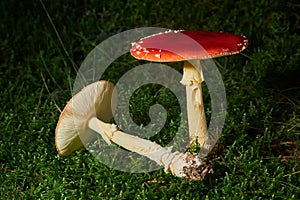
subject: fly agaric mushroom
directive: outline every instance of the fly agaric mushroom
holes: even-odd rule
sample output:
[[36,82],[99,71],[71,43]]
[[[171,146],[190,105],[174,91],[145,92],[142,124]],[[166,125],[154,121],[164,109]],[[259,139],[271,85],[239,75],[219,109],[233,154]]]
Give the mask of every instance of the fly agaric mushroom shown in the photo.
[[112,116],[112,107],[114,107],[115,99],[114,85],[112,83],[105,81],[100,81],[91,84],[85,87],[68,102],[60,116],[56,129],[56,146],[60,155],[64,156],[68,156],[74,151],[83,147],[83,145],[93,140],[94,138],[92,133],[99,133],[105,141],[109,144],[112,142],[128,150],[139,154],[145,156],[154,161],[158,164],[163,166],[166,172],[171,172],[174,176],[183,177],[187,179],[198,180],[203,179],[207,173],[212,173],[211,163],[205,159],[189,153],[172,152],[172,148],[165,148],[154,142],[144,139],[122,132],[116,125],[105,122],[101,120],[109,120]]
[[[194,143],[197,139],[200,145],[204,144],[207,137],[207,127],[202,96],[202,89],[201,84],[204,80],[200,60],[234,54],[240,52],[246,48],[248,43],[245,37],[226,33],[222,33],[203,31],[185,31],[187,30],[174,31],[170,30],[163,33],[160,33],[145,37],[134,43],[132,43],[132,47],[130,51],[131,55],[138,59],[159,62],[171,62],[184,61],[183,70],[183,75],[181,83],[186,86],[187,106],[188,121],[190,144]],[[197,63],[197,68],[192,64],[193,63]]]

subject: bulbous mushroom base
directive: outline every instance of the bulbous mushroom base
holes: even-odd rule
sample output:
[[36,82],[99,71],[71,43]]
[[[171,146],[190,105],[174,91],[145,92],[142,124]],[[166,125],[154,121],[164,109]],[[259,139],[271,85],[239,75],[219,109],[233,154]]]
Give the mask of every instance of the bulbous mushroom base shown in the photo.
[[196,155],[192,154],[189,154],[186,159],[188,164],[189,165],[184,166],[183,169],[183,173],[185,174],[184,178],[191,180],[203,180],[206,176],[207,174],[212,173],[213,173],[213,166],[211,161],[205,158],[201,158]]
[[189,153],[183,153],[175,152],[170,154],[173,156],[169,163],[167,164],[163,162],[164,167],[165,165],[165,170],[166,172],[170,172],[175,176],[184,178],[190,180],[202,180],[209,173],[213,173],[213,167],[212,162],[205,158],[200,158],[198,155]]

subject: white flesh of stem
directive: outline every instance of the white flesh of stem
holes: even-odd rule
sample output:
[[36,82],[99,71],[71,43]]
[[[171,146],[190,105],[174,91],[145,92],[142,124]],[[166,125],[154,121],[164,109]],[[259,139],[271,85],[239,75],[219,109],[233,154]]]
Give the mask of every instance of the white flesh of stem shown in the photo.
[[188,61],[184,61],[183,72],[183,77],[181,83],[186,86],[187,109],[188,121],[189,130],[190,144],[195,143],[197,138],[199,145],[203,145],[207,137],[207,127],[205,114],[202,96],[202,88],[201,84],[204,80],[202,71],[199,59],[197,65],[198,69],[194,66]]

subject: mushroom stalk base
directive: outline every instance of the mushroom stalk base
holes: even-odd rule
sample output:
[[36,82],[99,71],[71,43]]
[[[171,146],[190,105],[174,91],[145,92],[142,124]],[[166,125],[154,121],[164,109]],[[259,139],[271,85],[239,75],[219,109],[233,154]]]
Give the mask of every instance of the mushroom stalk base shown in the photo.
[[204,80],[201,65],[199,60],[194,60],[190,62],[197,62],[196,64],[197,68],[188,61],[184,61],[183,72],[183,77],[181,83],[186,86],[187,108],[188,122],[189,130],[190,144],[198,142],[202,147],[207,137],[207,127],[205,114],[202,95],[202,87],[201,85]]
[[139,154],[145,156],[150,159],[154,161],[158,164],[164,167],[165,172],[171,172],[175,176],[193,180],[200,180],[204,178],[208,173],[212,173],[212,166],[210,162],[204,158],[200,158],[199,156],[188,153],[172,152],[172,147],[163,147],[156,143],[142,138],[125,133],[119,130],[118,126],[113,124],[105,123],[99,120],[95,116],[89,120],[88,126],[92,129],[100,134],[108,144],[111,144],[110,140],[111,141],[120,146],[128,150]]

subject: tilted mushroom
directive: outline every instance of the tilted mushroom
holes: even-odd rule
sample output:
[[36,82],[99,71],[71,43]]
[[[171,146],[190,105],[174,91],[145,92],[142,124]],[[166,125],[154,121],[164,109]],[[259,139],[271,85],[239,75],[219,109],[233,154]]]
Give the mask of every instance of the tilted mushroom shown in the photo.
[[115,104],[116,94],[114,91],[114,86],[112,83],[105,81],[100,81],[91,84],[85,87],[68,102],[60,116],[56,129],[56,146],[60,155],[64,156],[68,156],[74,151],[81,148],[86,144],[94,139],[93,134],[95,132],[101,135],[104,140],[109,144],[112,142],[128,150],[139,154],[145,156],[154,161],[158,164],[163,166],[166,172],[170,172],[175,176],[195,180],[203,179],[206,174],[212,172],[211,165],[206,159],[188,153],[172,152],[172,148],[165,148],[154,142],[125,133],[119,130],[118,126],[103,121],[112,118],[112,110]]
[[[170,30],[163,33],[160,33],[145,37],[132,44],[131,55],[138,59],[159,62],[171,62],[184,61],[183,70],[183,75],[181,83],[186,86],[188,123],[190,138],[190,144],[195,142],[197,138],[199,144],[203,145],[207,137],[207,127],[202,96],[202,89],[201,84],[204,80],[200,60],[234,54],[240,52],[246,48],[248,43],[245,37],[226,33],[211,32],[205,31],[188,31],[184,30],[178,31],[172,31]],[[197,69],[195,66],[196,63]]]

